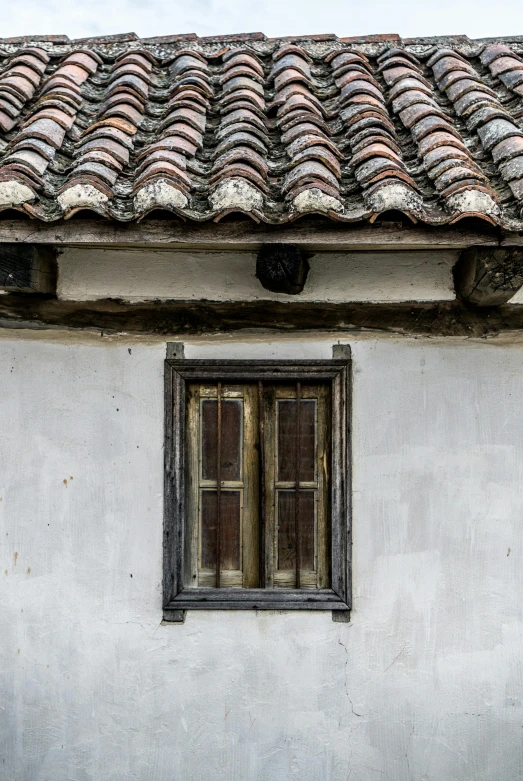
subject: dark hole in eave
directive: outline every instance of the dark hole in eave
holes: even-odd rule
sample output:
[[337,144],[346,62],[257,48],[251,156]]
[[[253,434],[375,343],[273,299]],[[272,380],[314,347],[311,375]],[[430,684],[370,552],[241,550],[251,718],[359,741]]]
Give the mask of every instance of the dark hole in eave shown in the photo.
[[469,217],[464,217],[450,226],[458,230],[461,228],[465,228],[468,230],[476,230],[483,233],[487,231],[493,235],[497,235],[500,229],[496,226],[492,225],[490,221],[476,217],[471,216]]
[[90,209],[81,209],[69,218],[69,222],[87,221],[92,222],[107,222],[107,218],[95,211]]
[[400,224],[406,226],[411,226],[414,224],[410,218],[405,214],[401,211],[397,210],[389,210],[380,214],[376,219],[373,224],[375,225],[381,223],[393,223]]
[[179,216],[171,211],[164,209],[152,209],[142,220],[142,222],[153,221],[165,221],[178,222],[182,225],[185,221]]
[[[316,226],[323,226],[331,229],[336,226],[340,227],[340,229],[346,228],[347,224],[323,215],[315,213],[304,213],[297,216],[292,222],[304,221],[308,223],[313,224]],[[363,223],[355,223],[359,225]]]
[[225,215],[219,220],[219,224],[226,223],[248,222],[253,225],[257,224],[247,213],[234,211]]
[[0,213],[0,222],[3,221],[12,220],[29,221],[30,219],[29,215],[24,212],[14,209],[6,209]]

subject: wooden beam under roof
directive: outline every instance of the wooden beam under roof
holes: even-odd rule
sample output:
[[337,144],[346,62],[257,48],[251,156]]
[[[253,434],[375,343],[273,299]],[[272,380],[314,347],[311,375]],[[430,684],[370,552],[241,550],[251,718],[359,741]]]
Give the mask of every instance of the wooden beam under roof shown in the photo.
[[365,303],[330,304],[325,303],[260,301],[242,302],[177,301],[126,303],[113,300],[103,300],[87,302],[61,301],[49,296],[34,294],[6,294],[0,296],[0,328],[58,329],[139,335],[157,335],[180,338],[191,335],[257,331],[287,333],[324,332],[365,332],[420,336],[486,337],[511,332],[523,332],[523,305],[514,305],[486,308],[471,307],[460,301],[375,304]]
[[414,225],[392,222],[343,224],[324,219],[305,219],[278,226],[244,220],[218,223],[184,223],[178,220],[147,220],[127,223],[105,220],[73,220],[48,223],[20,219],[0,221],[0,243],[26,243],[68,246],[139,247],[173,249],[197,248],[202,249],[241,249],[256,250],[266,243],[292,243],[312,251],[369,250],[395,250],[460,249],[475,245],[492,246],[523,246],[523,235],[508,233],[480,221],[463,221],[453,225],[433,227],[418,223]]

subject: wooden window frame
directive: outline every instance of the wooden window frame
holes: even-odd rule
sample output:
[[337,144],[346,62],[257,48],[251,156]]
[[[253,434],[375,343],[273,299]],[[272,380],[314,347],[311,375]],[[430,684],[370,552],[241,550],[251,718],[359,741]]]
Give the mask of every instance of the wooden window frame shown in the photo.
[[[199,609],[314,610],[349,611],[351,607],[351,558],[350,441],[351,359],[299,361],[266,360],[193,360],[168,358],[165,362],[165,444],[163,602],[164,620],[177,621],[185,610]],[[186,407],[186,383],[206,383],[220,381],[224,383],[271,382],[330,382],[332,410],[330,498],[331,516],[331,587],[317,590],[269,588],[199,588],[186,586],[191,565],[186,548],[188,534],[185,506],[186,498],[185,429]]]

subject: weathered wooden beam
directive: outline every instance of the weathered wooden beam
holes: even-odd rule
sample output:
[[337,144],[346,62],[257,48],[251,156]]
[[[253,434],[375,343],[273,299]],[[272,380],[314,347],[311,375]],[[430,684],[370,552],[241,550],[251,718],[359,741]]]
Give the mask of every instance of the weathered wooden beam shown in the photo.
[[56,258],[56,250],[45,245],[6,243],[0,243],[0,290],[51,293],[56,291],[56,271],[57,267]]
[[309,270],[309,266],[306,253],[294,244],[264,244],[257,255],[256,268],[256,275],[265,289],[274,292],[295,295],[301,293],[304,287]]
[[0,243],[23,243],[65,245],[174,247],[257,249],[264,243],[292,243],[310,250],[402,249],[406,250],[463,248],[478,244],[485,246],[512,245],[523,246],[523,235],[504,233],[499,229],[480,222],[469,222],[448,226],[431,227],[422,224],[410,225],[394,222],[345,224],[319,218],[299,220],[291,224],[277,225],[257,224],[249,220],[218,223],[186,223],[176,220],[145,220],[139,223],[122,223],[106,220],[74,220],[51,223],[41,223],[34,220],[0,220]]
[[453,271],[456,291],[457,295],[463,300],[474,305],[484,307],[498,306],[508,302],[523,285],[523,248],[516,248],[471,247],[462,251]]
[[51,297],[19,294],[0,295],[0,326],[11,328],[52,328],[150,335],[154,334],[181,339],[186,335],[208,334],[239,331],[268,330],[279,332],[302,332],[306,331],[331,332],[365,331],[409,335],[481,337],[512,331],[523,331],[523,305],[512,305],[492,308],[476,309],[457,301],[429,303],[371,304],[366,303],[334,304],[303,302],[275,302],[261,301],[228,303],[184,301],[172,301],[128,304],[112,300],[89,302],[60,301]]

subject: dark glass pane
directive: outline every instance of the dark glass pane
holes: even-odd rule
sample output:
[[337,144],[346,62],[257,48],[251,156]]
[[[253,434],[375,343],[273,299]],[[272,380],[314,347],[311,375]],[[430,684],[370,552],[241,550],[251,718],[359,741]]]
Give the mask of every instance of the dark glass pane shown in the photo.
[[[239,481],[241,477],[241,447],[242,425],[242,402],[238,400],[222,400],[222,443],[221,476],[222,481]],[[202,476],[204,480],[217,480],[217,400],[204,400],[202,406]]]
[[[278,481],[295,482],[296,448],[296,400],[279,400],[278,405]],[[300,482],[313,482],[315,478],[315,446],[316,442],[315,427],[315,416],[316,404],[315,400],[301,400],[300,405]]]
[[[240,491],[221,491],[221,570],[240,570]],[[202,568],[207,569],[216,569],[217,492],[204,490],[202,494]]]
[[[295,492],[288,490],[279,490],[278,495],[278,570],[284,570],[295,569],[296,565],[295,532]],[[299,491],[299,498],[300,562],[300,569],[314,570],[314,507],[315,493],[311,491]]]

